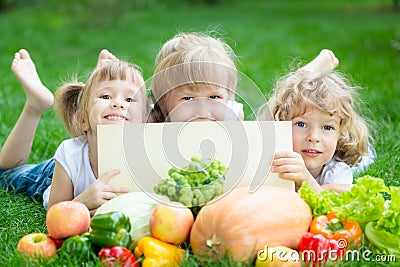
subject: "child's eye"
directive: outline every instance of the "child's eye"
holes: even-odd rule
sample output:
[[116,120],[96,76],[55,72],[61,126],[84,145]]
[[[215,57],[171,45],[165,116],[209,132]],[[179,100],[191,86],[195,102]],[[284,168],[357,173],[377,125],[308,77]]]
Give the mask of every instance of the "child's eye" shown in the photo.
[[334,130],[334,127],[327,125],[323,126],[324,131],[325,130],[329,130],[328,131]]
[[135,102],[135,99],[131,97],[129,97],[125,99],[127,100],[125,101],[130,102]]
[[189,101],[193,99],[193,97],[186,96],[181,98],[183,99],[181,100]]
[[220,97],[216,95],[211,96],[208,98],[213,99],[216,100],[214,99],[219,99]]
[[295,125],[299,127],[305,127],[306,126],[305,123],[300,121],[301,122],[296,122]]
[[109,95],[101,95],[100,98],[103,99],[111,99],[111,96]]

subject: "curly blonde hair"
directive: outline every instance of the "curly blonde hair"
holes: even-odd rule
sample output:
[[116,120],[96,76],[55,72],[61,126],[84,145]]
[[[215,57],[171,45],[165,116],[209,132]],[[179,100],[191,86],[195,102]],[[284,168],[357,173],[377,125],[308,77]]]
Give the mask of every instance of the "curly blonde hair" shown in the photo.
[[323,111],[340,118],[340,134],[334,158],[351,166],[355,165],[361,160],[361,156],[367,154],[368,150],[368,141],[370,137],[366,121],[356,112],[357,87],[349,85],[348,79],[338,72],[334,71],[329,73],[319,74],[306,71],[292,72],[278,80],[272,96],[268,102],[260,109],[259,120],[265,120],[288,121],[306,112],[307,107],[313,106]]
[[143,102],[143,111],[142,118],[146,118],[147,106],[147,100],[145,84],[143,77],[138,67],[128,62],[116,59],[117,60],[108,61],[104,62],[95,68],[85,85],[84,83],[77,81],[68,82],[64,84],[56,91],[54,108],[56,113],[61,119],[67,131],[71,137],[76,137],[86,134],[81,128],[83,121],[88,121],[89,112],[88,105],[90,96],[94,89],[101,82],[106,81],[119,80],[117,79],[131,81],[140,88],[140,97]]
[[156,58],[156,67],[150,86],[155,104],[150,117],[155,122],[164,122],[168,114],[167,100],[170,91],[182,85],[186,85],[194,87],[199,83],[207,85],[216,85],[227,89],[230,98],[234,99],[234,91],[237,85],[237,72],[235,64],[236,57],[231,47],[221,40],[205,33],[179,33],[162,46]]

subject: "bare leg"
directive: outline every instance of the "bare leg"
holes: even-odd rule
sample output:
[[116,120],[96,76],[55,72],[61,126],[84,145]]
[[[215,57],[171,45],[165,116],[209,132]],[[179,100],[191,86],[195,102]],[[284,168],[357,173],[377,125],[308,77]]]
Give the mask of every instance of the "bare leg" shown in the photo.
[[107,62],[113,60],[117,59],[116,58],[113,54],[106,49],[103,49],[99,54],[97,66],[101,65],[102,63]]
[[36,129],[41,116],[48,108],[52,106],[54,98],[53,94],[43,85],[37,73],[34,63],[31,59],[29,54],[26,50],[22,49],[16,53],[13,61],[11,67],[12,70],[24,89],[26,97],[26,101],[21,114],[4,144],[0,153],[0,167],[7,169],[15,167],[26,163],[31,151],[31,147]]
[[339,61],[331,50],[323,49],[319,54],[319,55],[306,65],[299,70],[301,70],[313,72],[320,74],[328,73],[332,71],[338,66],[339,62]]

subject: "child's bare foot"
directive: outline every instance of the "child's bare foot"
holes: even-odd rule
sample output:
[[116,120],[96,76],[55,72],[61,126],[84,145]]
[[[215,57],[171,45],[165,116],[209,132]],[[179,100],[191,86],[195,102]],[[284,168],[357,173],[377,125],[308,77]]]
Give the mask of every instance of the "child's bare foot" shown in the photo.
[[52,92],[48,90],[48,88],[43,85],[39,77],[34,63],[30,57],[29,53],[25,49],[21,49],[16,53],[13,61],[11,67],[12,70],[24,89],[26,96],[26,100],[25,107],[29,112],[33,112],[40,115],[50,107],[52,106],[54,99]]
[[327,49],[323,49],[319,54],[319,55],[306,65],[299,70],[303,70],[313,72],[320,74],[328,73],[332,71],[338,66],[339,62],[339,60],[337,59],[332,51]]
[[117,59],[116,58],[113,54],[106,49],[103,49],[99,54],[97,66],[98,66],[103,63],[106,62],[113,60]]

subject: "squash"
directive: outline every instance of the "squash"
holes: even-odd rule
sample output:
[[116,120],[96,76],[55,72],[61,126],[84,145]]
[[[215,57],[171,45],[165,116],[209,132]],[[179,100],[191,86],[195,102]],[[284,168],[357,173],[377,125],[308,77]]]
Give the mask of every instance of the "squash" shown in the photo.
[[131,235],[132,241],[138,241],[142,237],[146,236],[150,236],[149,224],[151,215],[156,206],[159,202],[154,198],[147,194],[143,192],[131,192],[129,193],[122,194],[108,201],[102,205],[98,208],[95,214],[101,214],[113,211],[119,211],[123,213],[129,217],[131,225],[131,229],[130,233]]
[[311,209],[303,199],[295,192],[284,188],[273,186],[263,186],[253,193],[249,193],[249,187],[236,188],[216,201],[210,202],[200,210],[192,228],[190,238],[190,243],[195,255],[199,256],[207,254],[211,257],[217,258],[226,253],[236,260],[242,261],[255,258],[258,251],[267,247],[285,246],[293,249],[297,249],[301,237],[308,229],[312,219]]

